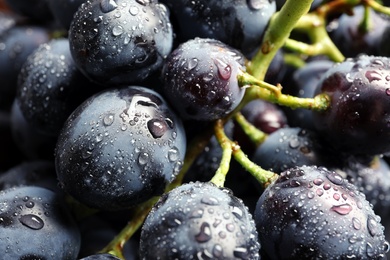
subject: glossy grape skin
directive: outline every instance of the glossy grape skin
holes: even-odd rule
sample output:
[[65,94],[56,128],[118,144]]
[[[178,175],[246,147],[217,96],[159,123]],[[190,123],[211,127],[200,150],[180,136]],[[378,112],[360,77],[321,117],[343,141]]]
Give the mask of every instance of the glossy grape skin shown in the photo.
[[0,199],[2,207],[0,213],[0,227],[2,236],[0,238],[0,249],[3,260],[28,259],[57,259],[61,260],[76,259],[80,246],[80,235],[78,227],[61,197],[57,196],[54,192],[44,188],[33,186],[25,186],[5,190],[0,192]]
[[238,85],[237,76],[238,73],[245,70],[244,63],[244,58],[240,52],[217,40],[211,39],[195,38],[184,43],[177,47],[167,58],[163,67],[162,76],[164,84],[163,89],[164,96],[166,97],[182,117],[187,120],[210,121],[224,117],[237,107],[243,97],[245,90]]
[[262,248],[270,259],[382,259],[390,247],[384,236],[384,229],[378,216],[374,212],[362,193],[353,185],[336,173],[320,167],[312,166],[303,166],[293,168],[281,173],[277,180],[269,186],[261,196],[256,207],[255,220]]
[[345,178],[351,183],[358,187],[359,190],[365,195],[367,200],[373,205],[374,212],[384,220],[384,219],[388,218],[390,211],[390,168],[388,163],[382,158],[375,158],[369,162],[361,162],[353,157],[348,160],[345,160],[345,166],[335,169],[335,171]]
[[67,38],[53,39],[46,43],[40,45],[33,53],[29,55],[18,76],[18,89],[16,99],[23,114],[28,122],[38,131],[52,135],[58,134],[65,121],[74,109],[83,101],[94,93],[98,92],[102,88],[93,84],[79,71],[74,62],[69,49],[69,42]]
[[253,155],[252,160],[254,162],[263,168],[274,172],[279,173],[295,166],[312,165],[323,166],[338,165],[319,138],[315,131],[310,130],[297,127],[285,127],[277,130],[269,135],[262,144],[259,145]]
[[314,94],[324,93],[328,95],[330,100],[330,107],[326,110],[322,112],[313,112],[313,121],[316,131],[320,133],[322,138],[334,148],[346,153],[366,155],[373,155],[385,153],[390,150],[390,89],[389,85],[390,75],[390,59],[386,57],[370,56],[363,55],[353,59],[349,59],[331,68],[323,75],[318,84]]
[[74,111],[64,125],[57,142],[55,162],[58,179],[62,188],[76,199],[90,207],[108,210],[117,210],[129,208],[162,193],[167,183],[173,180],[180,170],[186,149],[186,136],[180,119],[175,115],[162,97],[155,91],[140,86],[130,86],[121,88],[108,89],[89,98]]
[[175,30],[180,42],[184,42],[196,37],[217,39],[239,50],[247,57],[253,56],[261,44],[263,34],[270,19],[276,10],[276,5],[274,0],[253,0],[249,1],[243,0],[226,0],[222,1],[212,0],[198,0],[194,1],[186,0],[162,0],[161,2],[166,4],[170,10],[172,20],[178,22]]
[[244,259],[259,259],[258,253],[260,246],[257,240],[257,233],[251,216],[242,201],[225,188],[219,188],[211,183],[196,182],[181,185],[168,193],[164,194],[154,206],[144,222],[141,232],[140,247],[140,259]]
[[69,37],[71,52],[76,64],[84,74],[94,82],[105,85],[121,85],[139,83],[161,68],[164,59],[172,50],[173,33],[165,5],[152,1],[133,1],[120,0],[116,1],[104,0],[90,0],[82,4],[75,14],[69,29]]
[[360,54],[375,55],[383,55],[380,45],[385,29],[390,26],[390,20],[384,17],[380,14],[369,8],[369,27],[367,32],[359,28],[363,19],[365,10],[364,6],[357,6],[352,9],[352,15],[344,13],[339,17],[332,21],[328,27],[329,28],[329,34],[332,40],[345,57],[354,57]]
[[33,25],[18,25],[16,24],[3,32],[0,36],[0,41],[2,44],[2,49],[0,52],[0,78],[2,79],[2,83],[0,86],[0,109],[9,109],[11,106],[16,94],[17,82],[17,78],[20,70],[29,55],[41,44],[49,41],[50,37],[50,30],[44,27]]

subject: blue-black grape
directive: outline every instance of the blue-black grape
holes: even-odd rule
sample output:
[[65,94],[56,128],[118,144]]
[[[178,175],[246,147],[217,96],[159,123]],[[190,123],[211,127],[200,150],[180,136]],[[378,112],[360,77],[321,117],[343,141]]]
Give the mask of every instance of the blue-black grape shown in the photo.
[[186,136],[181,121],[157,92],[143,87],[134,86],[120,88],[108,89],[89,98],[74,111],[65,123],[58,139],[55,161],[58,179],[62,188],[76,199],[88,206],[108,210],[117,210],[131,207],[163,192],[166,184],[173,180],[180,170],[186,149]]
[[205,38],[212,38],[223,42],[241,51],[245,56],[250,57],[257,51],[261,44],[262,38],[271,16],[276,12],[276,5],[274,0],[226,0],[222,1],[212,0],[198,0],[194,1],[186,0],[161,0],[161,2],[166,4],[169,8],[171,13],[171,19],[177,23],[175,30],[180,42],[184,42],[196,37]]
[[16,100],[25,118],[36,130],[49,135],[57,135],[62,127],[64,122],[75,108],[88,97],[99,91],[101,87],[91,83],[79,70],[76,66],[71,55],[69,47],[69,42],[67,38],[53,39],[46,43],[42,44],[29,56],[22,66],[18,76],[18,86]]
[[76,64],[85,75],[95,82],[107,85],[118,85],[139,83],[161,68],[164,58],[171,52],[173,40],[173,32],[165,6],[155,1],[125,0],[91,0],[83,3],[76,12],[69,29],[69,37],[71,52]]
[[389,243],[385,240],[384,228],[380,222],[380,217],[375,214],[372,207],[361,192],[353,185],[336,173],[325,168],[313,166],[302,166],[289,169],[281,173],[277,180],[267,187],[257,203],[255,213],[255,221],[263,250],[269,259],[383,259],[389,248]]
[[211,183],[196,182],[181,185],[168,193],[163,195],[154,206],[144,222],[141,232],[140,245],[140,259],[149,259],[259,259],[259,250],[260,246],[257,240],[257,234],[252,217],[241,199],[237,198],[227,188],[219,188]]
[[297,127],[286,127],[279,129],[267,136],[264,142],[258,146],[252,157],[253,162],[265,169],[279,173],[295,166],[312,165],[323,166],[338,165],[333,157],[326,148],[324,143],[322,143],[318,134],[314,131]]
[[352,14],[348,14],[344,13],[332,21],[328,27],[329,29],[329,34],[332,40],[343,54],[347,57],[354,57],[360,54],[375,55],[383,55],[381,45],[382,37],[386,28],[390,26],[390,20],[386,17],[385,17],[371,9],[368,10],[369,14],[367,15],[368,19],[368,28],[365,30],[362,23],[363,19],[366,15],[364,6],[357,6],[352,9]]
[[0,35],[1,48],[0,49],[0,77],[2,80],[0,87],[0,109],[10,109],[11,106],[16,94],[17,82],[17,78],[21,68],[29,55],[41,44],[49,41],[50,37],[50,30],[44,27],[33,25],[21,25],[15,24],[15,25],[2,32]]
[[315,95],[321,93],[327,94],[330,101],[330,105],[328,109],[322,112],[313,112],[313,123],[316,131],[320,133],[322,138],[332,147],[346,153],[374,155],[389,152],[390,150],[390,90],[389,86],[390,74],[390,59],[385,57],[361,55],[353,59],[348,59],[334,66],[323,74],[316,88]]
[[5,260],[26,259],[59,259],[63,260],[76,259],[80,246],[80,233],[77,225],[61,197],[52,191],[41,187],[33,186],[24,186],[20,187],[12,188],[0,192],[0,202],[2,206],[0,210],[0,228],[1,232],[0,243],[1,259]]
[[245,70],[243,54],[218,40],[212,39],[195,38],[184,43],[177,47],[167,58],[164,65],[162,73],[163,81],[163,92],[165,96],[184,119],[211,121],[223,117],[227,115],[238,106],[243,97],[245,90],[238,85],[237,74]]

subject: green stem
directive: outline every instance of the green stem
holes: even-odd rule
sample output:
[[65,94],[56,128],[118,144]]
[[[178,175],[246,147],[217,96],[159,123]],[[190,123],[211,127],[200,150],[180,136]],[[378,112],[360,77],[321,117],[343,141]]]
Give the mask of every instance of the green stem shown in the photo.
[[270,21],[264,36],[263,42],[260,49],[250,62],[248,62],[248,70],[256,79],[264,79],[268,68],[277,52],[284,44],[286,40],[290,35],[291,32],[302,15],[307,14],[313,1],[314,0],[287,0],[280,10],[280,11],[274,14]]
[[369,32],[372,27],[372,23],[370,18],[371,16],[371,7],[367,6],[364,6],[364,12],[362,20],[360,23],[358,28],[360,32],[365,33]]
[[305,43],[291,39],[287,39],[284,47],[297,52],[312,56],[319,55],[326,55],[331,59],[336,62],[342,62],[345,58],[337,47],[330,38],[328,33],[326,29],[326,22],[325,17],[316,12],[312,12],[304,15],[301,18],[297,23],[294,29],[296,30],[303,31],[310,37],[311,44]]
[[119,258],[124,259],[123,254],[123,248],[125,244],[132,236],[142,225],[145,219],[149,213],[154,204],[158,201],[159,197],[154,197],[146,202],[138,206],[132,218],[128,223],[107,246],[100,251],[100,253],[109,253]]
[[215,135],[223,151],[221,161],[219,167],[211,180],[212,184],[213,183],[219,187],[223,187],[225,182],[226,176],[229,170],[232,154],[232,145],[229,141],[224,131],[224,127],[223,122],[222,120],[217,120],[215,123]]
[[237,123],[238,123],[245,133],[256,146],[258,146],[263,143],[268,136],[267,134],[260,130],[252,124],[246,120],[246,118],[239,112],[235,114],[235,119]]
[[380,13],[382,13],[390,16],[390,7],[384,6],[377,2],[378,1],[372,0],[365,0],[365,4],[371,7],[372,8],[376,11]]

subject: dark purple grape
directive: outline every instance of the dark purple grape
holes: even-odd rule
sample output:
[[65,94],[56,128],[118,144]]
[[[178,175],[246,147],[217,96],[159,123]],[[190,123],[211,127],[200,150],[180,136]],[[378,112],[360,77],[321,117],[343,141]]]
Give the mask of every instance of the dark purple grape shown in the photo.
[[328,142],[330,146],[340,150],[354,154],[362,154],[373,155],[390,152],[390,59],[387,57],[382,57],[361,55],[354,59],[349,59],[331,68],[322,76],[314,94],[324,93],[328,95],[330,100],[330,106],[326,111],[313,113],[313,123],[317,131],[321,134],[321,138]]
[[166,4],[169,8],[171,12],[171,19],[177,23],[175,30],[180,42],[184,42],[196,37],[217,39],[239,50],[248,57],[253,55],[261,45],[262,38],[265,30],[271,17],[276,11],[276,5],[274,0],[226,0],[222,1],[212,0],[198,0],[194,1],[186,0],[161,0],[161,2]]
[[162,97],[155,91],[143,87],[132,86],[106,90],[89,98],[74,111],[64,125],[59,137],[56,149],[56,168],[59,182],[62,188],[76,199],[90,207],[108,210],[116,210],[125,209],[147,200],[153,196],[162,194],[167,183],[173,180],[180,170],[186,149],[186,136],[180,119],[175,115]]
[[[322,75],[332,67],[335,63],[327,59],[313,59],[315,60],[307,61],[306,65],[294,71],[292,75],[292,81],[286,82],[287,86],[283,89],[284,93],[303,98],[311,98],[316,90],[316,87]],[[284,109],[289,125],[295,127],[299,127],[307,129],[314,129],[312,117],[312,111],[305,109],[293,109],[288,108]]]
[[243,97],[245,90],[238,85],[237,74],[241,71],[245,70],[244,63],[244,58],[240,52],[217,40],[209,39],[195,38],[184,43],[179,46],[168,56],[164,65],[162,75],[164,84],[163,89],[165,96],[184,119],[211,121],[223,117],[227,115],[238,106]]
[[251,215],[242,201],[225,188],[219,188],[211,183],[196,182],[182,185],[163,195],[151,210],[144,223],[141,231],[140,246],[140,259],[259,259],[259,250],[260,246],[257,240],[257,233]]
[[0,190],[3,190],[15,187],[22,186],[37,186],[45,188],[53,191],[59,194],[61,191],[58,186],[55,169],[54,162],[50,161],[38,160],[31,160],[22,162],[9,169],[0,175]]
[[18,77],[18,88],[16,100],[27,122],[37,130],[43,133],[53,135],[58,134],[67,118],[76,107],[88,97],[102,88],[93,84],[79,71],[74,62],[69,49],[69,42],[67,38],[59,38],[40,45],[27,59],[22,67]]
[[262,144],[258,146],[252,158],[253,161],[264,169],[273,171],[279,173],[295,166],[311,165],[324,166],[336,165],[336,159],[333,158],[320,140],[318,135],[314,131],[297,127],[285,127],[277,130],[269,135]]
[[369,25],[368,32],[361,28],[361,23],[365,14],[365,6],[357,6],[353,8],[353,13],[351,14],[344,13],[333,21],[328,25],[330,37],[342,53],[347,57],[354,57],[359,54],[376,55],[383,55],[380,47],[380,43],[386,27],[390,26],[390,19],[384,17],[370,8],[369,11]]
[[75,14],[69,29],[69,38],[72,55],[77,65],[84,74],[92,80],[98,83],[107,85],[118,85],[139,83],[147,78],[154,72],[159,70],[162,66],[164,58],[171,52],[173,40],[173,34],[167,11],[165,6],[155,1],[127,0],[94,0],[83,3]]
[[380,222],[380,217],[375,214],[372,207],[361,192],[353,185],[336,173],[325,168],[313,166],[302,166],[292,168],[281,173],[277,180],[269,186],[261,196],[256,207],[255,220],[263,252],[271,259],[382,259],[389,249],[389,245],[384,236],[384,228]]
[[43,27],[31,25],[16,25],[4,31],[0,35],[0,77],[2,80],[0,87],[0,109],[10,109],[11,105],[16,94],[17,80],[18,75],[23,64],[31,53],[43,43],[49,41],[49,30]]
[[388,218],[390,211],[390,168],[388,163],[382,158],[377,158],[368,163],[360,161],[354,158],[351,158],[345,161],[345,165],[335,170],[338,173],[345,178],[351,183],[358,187],[361,192],[365,194],[366,198],[373,206],[374,211],[383,219]]
[[7,260],[24,259],[76,259],[80,246],[80,235],[78,227],[62,199],[52,191],[44,188],[33,186],[25,186],[5,190],[0,192],[0,226],[1,232],[0,243],[1,259]]

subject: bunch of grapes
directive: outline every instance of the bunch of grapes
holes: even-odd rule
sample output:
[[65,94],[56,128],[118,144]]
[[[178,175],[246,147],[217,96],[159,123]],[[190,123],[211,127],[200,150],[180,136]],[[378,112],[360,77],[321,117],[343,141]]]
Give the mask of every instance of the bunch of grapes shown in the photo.
[[390,246],[390,92],[390,5],[388,1],[362,0],[102,0],[0,0],[0,256],[4,260],[158,259],[387,259]]

